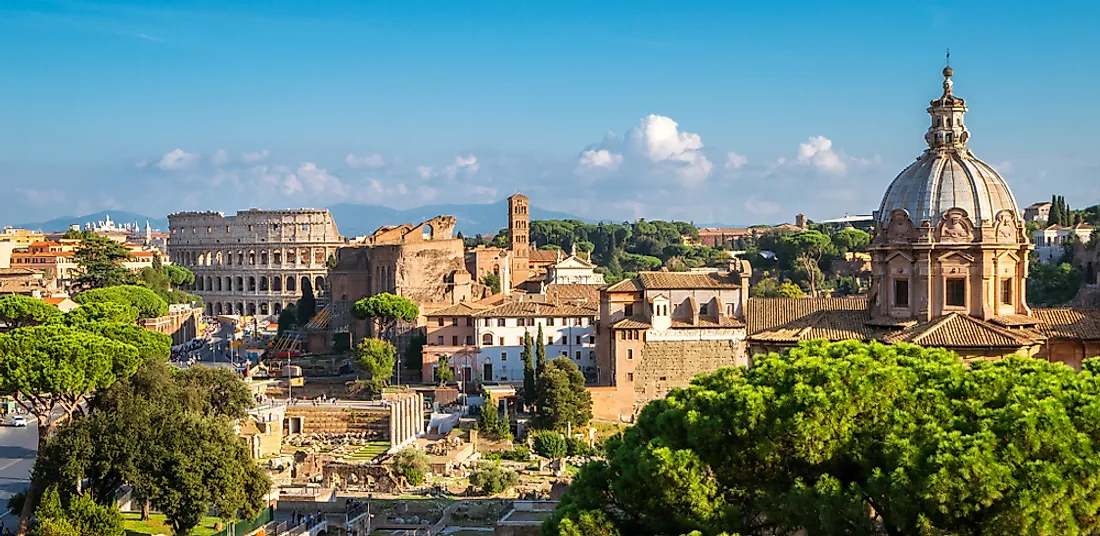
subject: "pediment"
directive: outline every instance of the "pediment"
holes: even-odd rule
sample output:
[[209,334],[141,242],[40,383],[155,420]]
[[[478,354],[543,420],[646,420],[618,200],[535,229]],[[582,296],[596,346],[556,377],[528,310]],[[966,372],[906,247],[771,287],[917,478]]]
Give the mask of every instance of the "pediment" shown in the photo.
[[1021,261],[1021,257],[1014,251],[1008,250],[1010,251],[1001,251],[996,254],[995,258],[999,259],[1008,258],[1008,259],[1018,263]]
[[971,264],[976,261],[976,257],[963,252],[955,251],[951,251],[945,253],[938,257],[937,262],[942,263],[952,263]]
[[575,256],[571,256],[553,265],[557,269],[586,269],[593,268],[593,265]]
[[892,251],[887,255],[886,260],[888,263],[898,257],[902,258],[908,262],[912,262],[915,260],[915,256],[903,251]]

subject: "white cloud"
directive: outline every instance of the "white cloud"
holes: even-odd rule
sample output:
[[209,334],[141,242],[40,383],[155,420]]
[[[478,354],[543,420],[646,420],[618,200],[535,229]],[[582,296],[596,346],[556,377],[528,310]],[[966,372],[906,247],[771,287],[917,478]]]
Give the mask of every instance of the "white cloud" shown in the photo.
[[455,157],[455,163],[446,167],[444,173],[448,179],[454,179],[461,170],[468,176],[472,176],[481,168],[475,156],[472,154],[466,157],[460,155]]
[[621,164],[623,158],[622,154],[617,153],[613,153],[606,149],[600,149],[598,150],[587,150],[582,153],[579,163],[582,166],[590,168],[595,167],[610,168],[614,168]]
[[211,164],[215,166],[222,166],[226,164],[231,160],[226,150],[220,149],[213,154],[210,159]]
[[735,152],[727,152],[727,160],[725,166],[726,169],[738,170],[748,163],[748,158]]
[[841,174],[847,172],[847,167],[841,155],[832,150],[833,141],[823,136],[811,136],[806,143],[800,143],[798,150],[798,161],[805,164],[809,164],[826,173]]
[[418,186],[418,192],[420,196],[420,200],[423,202],[429,202],[435,199],[440,191],[436,188],[427,186]]
[[398,193],[402,195],[406,195],[408,193],[408,189],[406,185],[404,183],[400,183],[399,185],[398,183],[397,189]]
[[744,209],[749,212],[758,216],[765,216],[777,213],[780,209],[780,206],[776,203],[759,199],[755,196],[750,196],[744,203]]
[[301,181],[293,174],[288,174],[281,180],[281,190],[284,195],[291,195],[301,193],[303,189]]
[[382,184],[379,180],[375,179],[370,179],[369,182],[371,190],[379,194],[383,193],[384,189]]
[[63,191],[52,189],[45,190],[16,188],[16,191],[22,194],[26,199],[28,204],[35,206],[48,206],[66,202],[67,198]]
[[197,164],[199,156],[197,153],[187,153],[178,148],[165,154],[156,165],[159,169],[170,170],[187,169],[193,167]]
[[620,173],[602,178],[606,180],[618,178],[636,180],[640,177],[647,177],[658,184],[671,179],[681,187],[694,187],[707,179],[714,165],[701,151],[703,143],[699,134],[681,131],[677,122],[668,117],[652,114],[641,119],[639,125],[628,130],[624,138],[611,133],[606,136],[603,142],[586,148],[578,159],[578,171],[592,168],[621,169]]
[[352,153],[349,153],[345,160],[348,166],[352,168],[382,168],[385,164],[383,157],[377,153],[366,156],[358,157]]
[[254,152],[245,152],[241,154],[241,161],[247,164],[259,162],[265,160],[269,155],[269,151],[265,149],[260,151]]
[[318,168],[316,164],[312,162],[306,162],[299,167],[296,173],[298,179],[311,191],[315,193],[333,194],[339,196],[343,196],[345,192],[342,182],[336,177],[330,174],[324,168]]
[[417,172],[422,179],[427,179],[432,175],[433,167],[421,165],[416,168]]

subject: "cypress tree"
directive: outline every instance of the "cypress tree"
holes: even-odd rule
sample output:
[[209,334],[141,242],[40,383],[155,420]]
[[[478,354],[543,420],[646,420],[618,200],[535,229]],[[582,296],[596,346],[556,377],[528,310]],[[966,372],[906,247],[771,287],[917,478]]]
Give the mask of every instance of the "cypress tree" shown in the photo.
[[298,303],[297,312],[298,314],[299,326],[306,326],[316,313],[316,302],[311,283],[308,278],[304,278],[301,285],[302,295]]
[[525,331],[524,342],[524,348],[521,354],[524,369],[523,392],[524,399],[526,404],[530,405],[534,403],[536,398],[535,389],[535,369],[533,357],[533,340],[529,333]]
[[1052,197],[1051,205],[1048,217],[1047,224],[1048,226],[1051,225],[1059,224],[1060,220],[1060,209],[1058,196],[1054,195]]
[[539,324],[535,349],[536,354],[536,377],[542,373],[546,364],[546,351],[545,349],[543,329],[541,324]]

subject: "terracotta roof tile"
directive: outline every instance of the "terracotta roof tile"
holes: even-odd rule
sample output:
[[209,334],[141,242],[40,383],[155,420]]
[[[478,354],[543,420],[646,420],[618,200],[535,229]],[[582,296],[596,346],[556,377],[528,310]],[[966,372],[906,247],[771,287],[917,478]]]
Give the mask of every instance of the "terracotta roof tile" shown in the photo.
[[729,273],[697,272],[641,272],[638,277],[643,288],[647,290],[703,289],[735,289],[740,288],[740,277],[736,274]]
[[457,304],[451,305],[431,312],[425,313],[425,317],[452,316],[469,316],[490,308],[490,306],[473,304],[466,302],[462,302]]
[[755,333],[748,338],[755,341],[784,342],[792,343],[805,340],[825,339],[830,341],[853,340],[867,341],[874,338],[874,330],[867,325],[868,315],[867,310],[853,310],[836,309],[816,311],[785,324]]
[[553,249],[549,250],[531,250],[528,257],[530,262],[547,263],[553,263],[559,261],[559,254],[561,254],[561,250]]
[[635,316],[621,319],[610,327],[617,329],[648,329],[652,326],[644,317],[638,316]]
[[1040,319],[1024,315],[1017,315],[1006,315],[996,316],[990,319],[991,322],[1000,326],[1007,327],[1023,327],[1034,326],[1040,323]]
[[1032,313],[1041,321],[1037,329],[1046,336],[1050,338],[1058,338],[1092,340],[1100,340],[1100,308],[1035,308]]
[[927,347],[962,348],[999,348],[1022,347],[1041,342],[1032,338],[1034,331],[1010,330],[965,314],[952,313],[886,336],[883,341],[889,343],[908,342]]
[[477,312],[473,316],[484,317],[566,317],[589,316],[594,316],[598,314],[598,307],[594,304],[577,305],[565,304],[543,303],[527,301],[528,302],[508,302],[494,308]]
[[708,328],[735,328],[744,327],[745,324],[738,319],[729,317],[724,317],[721,323],[717,323],[713,319],[700,317],[698,323],[694,323],[680,319],[672,319],[671,327],[675,329]]
[[830,298],[752,298],[747,301],[745,315],[749,335],[772,329],[792,322],[819,311],[860,311],[865,312],[867,308],[867,297],[858,297]]
[[632,278],[630,279],[625,279],[609,286],[605,290],[609,292],[639,292],[644,290],[639,279],[637,278]]
[[581,300],[594,304],[599,302],[600,290],[601,285],[573,284],[551,284],[546,286],[546,294],[549,300],[553,302],[557,302],[575,300]]

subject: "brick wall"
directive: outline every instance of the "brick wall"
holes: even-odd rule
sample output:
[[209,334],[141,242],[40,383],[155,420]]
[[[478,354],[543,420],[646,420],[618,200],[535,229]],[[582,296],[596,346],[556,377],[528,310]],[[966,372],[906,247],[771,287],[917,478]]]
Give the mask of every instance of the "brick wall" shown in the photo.
[[202,313],[202,309],[195,309],[168,314],[159,318],[143,319],[139,320],[139,325],[151,331],[167,334],[172,337],[173,345],[184,344],[197,336],[197,325]]

